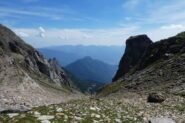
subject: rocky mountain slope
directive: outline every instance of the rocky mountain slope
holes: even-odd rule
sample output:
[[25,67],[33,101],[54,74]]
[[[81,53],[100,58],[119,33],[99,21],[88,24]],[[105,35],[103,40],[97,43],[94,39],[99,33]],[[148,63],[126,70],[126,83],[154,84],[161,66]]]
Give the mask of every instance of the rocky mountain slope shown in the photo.
[[116,71],[117,67],[116,65],[110,65],[101,61],[97,60],[87,56],[88,57],[85,57],[72,63],[65,67],[68,71],[72,73],[79,78],[83,80],[91,80],[96,81],[101,83],[105,83],[110,82]]
[[[112,91],[125,90],[133,90],[141,92],[141,91],[146,92],[164,92],[176,94],[181,94],[185,92],[185,82],[184,84],[185,76],[185,37],[183,36],[179,36],[180,34],[179,35],[150,44],[147,49],[143,54],[138,61],[138,63],[134,66],[123,76],[118,79],[115,83],[105,86],[101,91],[106,93],[110,91],[106,91],[111,89],[112,87]],[[126,59],[125,61],[122,62],[126,62]],[[122,67],[119,68],[122,69]]]
[[[101,88],[97,94],[97,97],[123,99],[125,103],[127,102],[129,106],[133,106],[140,111],[142,117],[144,121],[142,122],[159,123],[164,123],[162,122],[171,123],[182,123],[185,121],[184,116],[185,118],[185,102],[184,104],[185,96],[185,40],[184,33],[181,33],[176,36],[153,43],[151,43],[148,47],[142,54],[135,65],[134,65],[126,72],[119,77],[116,81],[106,85],[102,88]],[[119,65],[124,65],[121,63],[128,63],[125,65],[129,65],[128,59],[122,59]],[[123,73],[125,71],[123,66],[119,66]],[[126,50],[129,45],[129,43],[127,42]],[[132,115],[134,115],[136,118],[138,113]],[[130,56],[131,59],[134,56]],[[143,43],[144,41],[139,42]],[[126,53],[123,55],[126,56]],[[153,119],[149,121],[149,119]]]
[[9,29],[2,25],[0,25],[0,101],[0,110],[12,109],[16,109],[23,110],[35,106],[57,103],[68,100],[73,93],[71,92],[75,91],[71,88],[72,84],[68,79],[65,72],[62,68],[57,65],[55,59],[48,60],[44,59],[43,55],[26,43],[17,36]]

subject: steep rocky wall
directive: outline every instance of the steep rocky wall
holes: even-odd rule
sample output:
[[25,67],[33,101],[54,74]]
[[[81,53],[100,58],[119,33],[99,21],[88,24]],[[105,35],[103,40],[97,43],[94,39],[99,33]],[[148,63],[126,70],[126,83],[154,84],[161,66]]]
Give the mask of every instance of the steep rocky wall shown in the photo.
[[144,53],[148,47],[152,44],[152,41],[146,36],[148,35],[140,35],[136,36],[133,36],[128,39],[127,39],[126,43],[126,47],[125,52],[123,56],[120,61],[118,70],[114,78],[113,77],[113,81],[115,81],[119,79],[119,78],[124,76],[127,72],[135,66],[141,58]]

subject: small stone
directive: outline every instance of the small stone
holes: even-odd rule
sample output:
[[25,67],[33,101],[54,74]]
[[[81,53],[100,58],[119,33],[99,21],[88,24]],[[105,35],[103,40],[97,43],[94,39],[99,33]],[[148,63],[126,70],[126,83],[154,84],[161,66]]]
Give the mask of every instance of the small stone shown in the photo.
[[101,116],[97,114],[92,113],[91,116],[92,117],[100,118]]
[[115,122],[120,123],[121,123],[121,120],[119,119],[115,119]]
[[41,123],[50,123],[50,121],[48,120],[42,120]]
[[61,108],[57,108],[56,112],[57,111],[58,112],[62,112],[64,110]]
[[37,117],[41,116],[40,115],[40,113],[36,111],[35,113],[34,111],[34,116]]
[[11,114],[7,114],[10,118],[20,115],[17,113],[9,113]]
[[98,115],[95,115],[96,118],[100,118],[102,116]]
[[82,120],[82,118],[80,117],[75,117],[77,116],[73,117],[77,120]]
[[96,111],[96,108],[94,107],[90,107],[90,110]]
[[54,116],[50,115],[43,115],[39,117],[38,116],[38,120],[47,120],[54,119]]

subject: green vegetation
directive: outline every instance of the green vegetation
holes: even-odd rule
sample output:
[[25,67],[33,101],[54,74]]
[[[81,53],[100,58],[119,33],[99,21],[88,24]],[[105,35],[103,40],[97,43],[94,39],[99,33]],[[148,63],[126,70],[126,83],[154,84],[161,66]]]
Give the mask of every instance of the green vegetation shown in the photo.
[[175,36],[180,37],[185,37],[185,30],[184,32],[179,33]]
[[118,91],[122,86],[123,82],[112,82],[114,83],[110,83],[101,88],[97,93],[97,96],[105,96]]
[[100,100],[88,99],[84,99],[82,100],[78,100],[72,101],[68,103],[55,105],[45,106],[34,108],[30,111],[26,113],[21,113],[16,116],[14,116],[10,118],[8,114],[1,114],[0,117],[0,121],[7,123],[39,123],[45,121],[57,123],[62,123],[60,122],[66,123],[70,123],[74,122],[81,123],[90,123],[94,122],[101,123],[107,122],[108,123],[122,123],[120,122],[129,123],[135,123],[142,122],[143,119],[139,116],[135,116],[132,114],[137,114],[139,110],[138,109],[132,106],[127,106],[123,103],[119,103],[118,100]]

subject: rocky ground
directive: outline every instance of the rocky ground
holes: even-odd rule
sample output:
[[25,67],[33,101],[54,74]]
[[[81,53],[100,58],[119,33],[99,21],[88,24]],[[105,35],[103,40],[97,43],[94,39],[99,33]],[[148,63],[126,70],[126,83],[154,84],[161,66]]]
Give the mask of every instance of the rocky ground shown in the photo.
[[67,103],[60,104],[47,106],[37,107],[27,112],[17,113],[10,113],[0,114],[0,121],[3,123],[42,123],[100,123],[148,123],[150,119],[152,123],[184,123],[185,113],[185,98],[179,96],[165,95],[166,99],[163,103],[147,103],[147,95],[143,94],[129,93],[125,94],[117,93],[116,96],[114,95],[103,98],[92,98],[82,99],[71,101]]

